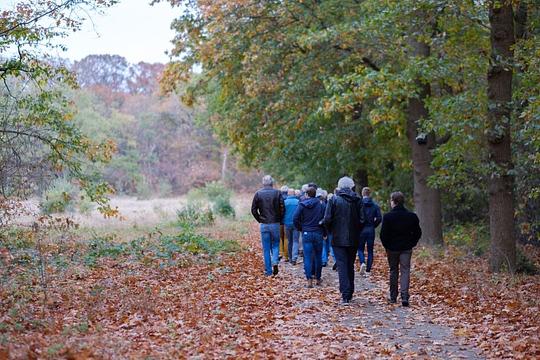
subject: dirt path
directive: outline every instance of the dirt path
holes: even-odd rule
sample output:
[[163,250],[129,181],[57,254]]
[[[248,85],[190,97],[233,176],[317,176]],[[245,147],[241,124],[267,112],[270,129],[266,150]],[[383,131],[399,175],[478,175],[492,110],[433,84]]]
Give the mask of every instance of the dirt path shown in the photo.
[[301,295],[295,307],[300,310],[295,319],[281,325],[283,329],[292,328],[297,332],[299,327],[311,338],[310,346],[304,347],[305,339],[290,335],[283,331],[283,337],[279,343],[283,346],[292,346],[294,355],[319,358],[325,349],[331,354],[340,355],[342,347],[348,347],[347,355],[352,358],[361,358],[394,357],[398,358],[423,356],[429,358],[450,359],[454,358],[479,359],[478,352],[463,339],[455,336],[452,328],[435,324],[430,320],[429,308],[412,303],[410,308],[404,308],[399,305],[390,305],[386,303],[386,282],[380,277],[365,278],[356,273],[355,282],[356,291],[351,306],[337,306],[339,298],[337,272],[332,270],[332,261],[328,267],[323,268],[323,286],[310,289],[305,288],[303,264],[293,266],[287,263],[282,264],[280,279],[289,283],[286,289],[293,296]]

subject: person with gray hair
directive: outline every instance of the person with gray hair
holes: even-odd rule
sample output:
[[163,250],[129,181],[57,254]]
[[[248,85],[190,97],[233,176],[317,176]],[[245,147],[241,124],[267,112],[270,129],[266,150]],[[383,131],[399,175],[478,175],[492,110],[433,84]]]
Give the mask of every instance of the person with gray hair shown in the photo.
[[273,188],[274,180],[269,174],[262,178],[263,188],[255,193],[252,203],[251,212],[254,218],[260,223],[261,241],[262,243],[265,275],[269,276],[278,274],[279,255],[280,225],[283,221],[284,211],[284,200],[280,191]]
[[342,298],[341,305],[347,305],[351,302],[354,291],[354,264],[359,243],[360,234],[362,230],[364,223],[363,205],[360,197],[352,190],[355,185],[353,179],[345,176],[339,179],[338,184],[339,189],[327,204],[324,217],[323,222],[326,227],[328,232],[332,234],[332,240],[331,244],[333,249],[336,261],[339,279],[339,287]]

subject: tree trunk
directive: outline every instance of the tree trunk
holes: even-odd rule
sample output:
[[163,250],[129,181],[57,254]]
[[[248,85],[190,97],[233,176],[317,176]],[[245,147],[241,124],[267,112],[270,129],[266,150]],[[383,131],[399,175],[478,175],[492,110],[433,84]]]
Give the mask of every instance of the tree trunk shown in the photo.
[[[418,98],[413,98],[409,100],[407,112],[407,134],[412,153],[414,188],[414,200],[415,210],[419,218],[422,231],[422,236],[421,241],[430,245],[442,245],[442,222],[440,194],[439,190],[429,187],[427,183],[429,176],[433,175],[434,171],[431,167],[432,156],[431,151],[436,145],[434,134],[426,134],[425,143],[419,143],[416,139],[418,135],[418,124],[420,119],[429,117],[428,111],[425,106],[424,101],[430,94],[430,85],[418,82],[420,90]],[[424,43],[413,41],[411,43],[414,51],[414,55],[425,57],[429,56],[430,52],[429,46]]]
[[225,147],[224,146],[222,153],[222,161],[221,182],[225,184],[227,180],[227,169],[228,163],[227,165],[228,155],[228,149]]
[[489,158],[489,164],[492,169],[488,180],[491,247],[490,267],[492,271],[497,272],[506,268],[511,272],[515,271],[516,257],[516,249],[514,227],[513,180],[511,173],[513,166],[512,161],[510,128],[513,73],[512,69],[514,36],[513,10],[510,1],[490,1],[489,18],[491,29],[491,56],[490,67],[487,74],[488,88],[487,138]]
[[356,192],[360,194],[362,188],[368,186],[368,172],[364,169],[359,169],[355,172],[354,177],[354,179],[356,187]]

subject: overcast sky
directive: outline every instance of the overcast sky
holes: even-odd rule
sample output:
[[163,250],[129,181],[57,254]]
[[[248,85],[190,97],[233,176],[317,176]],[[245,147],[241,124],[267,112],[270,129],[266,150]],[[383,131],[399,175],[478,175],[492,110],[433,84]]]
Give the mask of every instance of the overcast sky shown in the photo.
[[[171,43],[174,33],[170,28],[171,23],[178,13],[179,9],[172,9],[169,4],[165,2],[150,6],[150,0],[121,0],[118,4],[104,11],[104,15],[92,14],[92,20],[86,21],[81,31],[72,34],[61,42],[69,48],[66,52],[59,52],[59,56],[73,60],[79,60],[89,54],[117,54],[126,58],[129,62],[136,63],[140,61],[151,62],[167,62],[169,57],[164,54],[166,50],[171,49]],[[8,0],[0,0],[0,9],[11,8],[16,1]]]

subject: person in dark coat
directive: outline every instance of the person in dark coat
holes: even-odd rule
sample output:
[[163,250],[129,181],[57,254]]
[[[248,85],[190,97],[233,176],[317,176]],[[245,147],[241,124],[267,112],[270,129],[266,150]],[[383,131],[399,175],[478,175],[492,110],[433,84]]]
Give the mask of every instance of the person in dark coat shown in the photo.
[[278,275],[279,253],[280,231],[280,225],[283,221],[284,213],[284,201],[281,192],[273,187],[274,182],[271,176],[267,175],[263,177],[263,188],[257,191],[252,201],[251,212],[254,218],[260,223],[261,241],[262,241],[265,275]]
[[390,290],[389,302],[393,303],[397,303],[398,287],[398,275],[400,278],[400,290],[402,305],[409,306],[409,294],[410,268],[412,253],[412,249],[417,245],[422,233],[417,215],[404,207],[404,195],[400,191],[391,193],[391,204],[392,210],[384,215],[383,218],[380,236],[382,244],[386,250],[388,262],[390,269],[390,274],[389,278]]
[[362,199],[352,190],[354,186],[354,181],[348,177],[342,177],[338,182],[338,189],[327,205],[323,222],[332,236],[332,245],[336,261],[339,278],[339,285],[342,298],[341,304],[346,305],[351,302],[354,291],[354,263],[359,243],[359,238],[363,227],[364,221]]
[[[369,276],[372,268],[375,236],[375,230],[382,221],[382,217],[380,209],[378,205],[371,197],[371,189],[365,186],[362,190],[362,197],[364,217],[365,222],[360,237],[360,242],[358,251],[358,255],[360,263],[360,274],[363,275]],[[364,250],[367,244],[367,268],[364,254]]]
[[324,230],[322,223],[325,211],[325,207],[316,196],[316,188],[309,186],[306,191],[307,198],[300,202],[293,217],[294,226],[298,231],[302,233],[304,244],[304,269],[308,287],[313,287],[313,279],[316,280],[317,285],[321,285],[321,280],[322,266],[321,261]]

